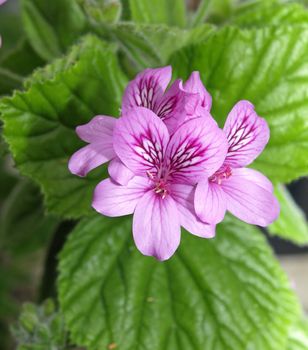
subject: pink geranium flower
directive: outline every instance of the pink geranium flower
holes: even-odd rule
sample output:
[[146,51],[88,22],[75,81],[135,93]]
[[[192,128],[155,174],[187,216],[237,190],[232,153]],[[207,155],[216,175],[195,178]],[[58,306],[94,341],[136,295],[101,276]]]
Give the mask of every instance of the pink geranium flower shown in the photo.
[[204,178],[197,186],[195,196],[195,207],[197,214],[201,220],[210,223],[215,224],[223,220],[226,210],[228,210],[235,216],[248,223],[262,226],[266,226],[273,222],[279,215],[279,205],[277,200],[273,194],[273,187],[270,181],[264,175],[257,171],[246,167],[262,152],[269,139],[269,129],[265,120],[257,115],[252,104],[247,101],[240,101],[233,108],[229,114],[223,130],[228,140],[229,146],[226,158],[220,169],[207,178]]
[[[131,109],[140,106],[153,110],[164,122],[167,126],[170,132],[174,132],[179,125],[190,118],[196,117],[196,108],[202,108],[201,114],[210,118],[209,112],[211,107],[211,97],[204,87],[200,79],[198,72],[193,72],[188,80],[183,84],[181,80],[176,80],[167,92],[165,91],[171,79],[172,71],[171,66],[154,69],[147,69],[138,74],[135,79],[130,82],[127,87],[124,94],[122,106],[122,113],[124,114]],[[108,168],[110,176],[119,183],[125,185],[135,175],[117,158],[113,148],[112,136],[116,118],[108,116],[101,115],[93,118],[89,123],[77,127],[76,131],[80,139],[90,144],[74,153],[69,162],[69,170],[74,174],[83,177],[87,175],[93,169],[111,160]]]
[[125,166],[135,176],[125,185],[121,185],[112,179],[104,180],[96,187],[93,202],[93,207],[102,214],[108,216],[119,216],[133,214],[133,234],[136,245],[143,254],[153,256],[160,260],[164,260],[170,258],[177,248],[180,241],[180,225],[192,233],[202,237],[213,237],[215,233],[215,227],[201,222],[196,216],[194,210],[194,186],[205,174],[209,176],[220,168],[226,155],[227,149],[227,141],[223,133],[210,118],[202,118],[192,119],[186,122],[171,135],[161,118],[148,109],[141,107],[135,107],[126,111],[125,115],[116,122],[113,133],[114,140],[113,144],[116,155]]
[[172,72],[171,66],[154,69],[147,69],[138,74],[135,79],[129,83],[125,91],[122,104],[122,113],[124,114],[132,108],[139,107],[144,107],[153,111],[164,122],[171,133],[175,131],[179,125],[189,118],[187,116],[195,116],[195,111],[200,105],[205,111],[210,112],[212,102],[211,97],[204,87],[200,79],[198,72],[193,72],[187,81],[183,84],[182,80],[175,80],[168,90],[166,90],[171,80]]

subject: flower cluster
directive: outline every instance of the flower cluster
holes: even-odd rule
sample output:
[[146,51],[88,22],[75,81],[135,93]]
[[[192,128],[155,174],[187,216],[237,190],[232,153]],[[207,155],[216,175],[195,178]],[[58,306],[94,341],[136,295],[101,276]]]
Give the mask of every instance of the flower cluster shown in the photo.
[[109,116],[96,116],[88,124],[77,127],[76,131],[79,137],[89,144],[75,153],[70,159],[69,168],[72,173],[82,176],[102,164],[110,161],[108,168],[110,178],[104,180],[96,186],[92,207],[101,214],[112,217],[133,214],[133,234],[136,245],[143,254],[153,256],[160,260],[166,260],[172,256],[180,243],[181,226],[191,233],[200,237],[209,238],[215,236],[215,225],[222,221],[227,210],[242,220],[251,224],[266,226],[276,219],[279,213],[279,205],[273,194],[272,183],[258,171],[246,167],[261,153],[269,139],[269,129],[265,120],[257,115],[252,104],[247,101],[239,101],[231,110],[222,131],[210,114],[212,99],[202,83],[198,72],[193,72],[185,84],[180,80],[175,80],[167,90],[172,75],[171,66],[155,69],[146,69],[128,84],[123,97],[121,117],[117,119]]

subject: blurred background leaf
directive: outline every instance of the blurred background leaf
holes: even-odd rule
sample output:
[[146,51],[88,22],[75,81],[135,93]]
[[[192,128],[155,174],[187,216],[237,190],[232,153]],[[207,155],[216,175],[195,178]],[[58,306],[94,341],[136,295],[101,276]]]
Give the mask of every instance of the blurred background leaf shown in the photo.
[[55,0],[51,1],[31,0],[21,0],[22,8],[22,15],[24,28],[33,48],[42,58],[48,61],[58,56],[68,48],[86,30],[87,22],[84,14],[77,2],[74,0]]
[[1,209],[0,216],[0,243],[3,250],[19,256],[30,253],[48,244],[52,235],[55,231],[59,223],[59,220],[51,216],[44,214],[41,195],[37,187],[27,180],[22,180],[13,189]]
[[119,0],[78,0],[85,12],[89,16],[89,21],[93,21],[95,24],[108,23],[112,23],[117,22],[120,18],[122,14],[122,2]]
[[132,20],[137,23],[166,24],[171,26],[186,27],[186,6],[184,0],[154,0],[150,1],[146,0],[129,0],[130,11]]
[[27,303],[23,305],[22,311],[19,317],[19,322],[12,328],[12,332],[17,342],[17,350],[69,350],[68,341],[68,336],[65,327],[63,316],[55,309],[56,307],[54,303],[51,299],[47,299],[40,307],[31,303]]

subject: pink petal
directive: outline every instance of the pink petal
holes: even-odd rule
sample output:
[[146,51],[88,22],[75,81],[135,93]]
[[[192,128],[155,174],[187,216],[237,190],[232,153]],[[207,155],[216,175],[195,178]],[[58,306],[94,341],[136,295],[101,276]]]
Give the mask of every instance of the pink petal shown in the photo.
[[166,153],[166,157],[168,159],[171,174],[175,182],[180,183],[196,183],[205,176],[213,174],[222,164],[225,158],[227,150],[227,141],[223,132],[214,123],[210,122],[205,118],[196,118],[186,122],[175,132],[170,141]]
[[279,203],[273,194],[249,179],[245,179],[237,176],[231,176],[228,180],[223,181],[221,185],[225,193],[227,201],[227,208],[231,213],[247,223],[262,226],[264,227],[276,220],[279,214]]
[[171,79],[172,71],[171,65],[166,67],[154,69],[146,69],[137,75],[135,79],[129,83],[124,93],[122,107],[122,112],[126,113],[129,109],[140,106],[148,108],[153,110],[155,105],[159,102],[163,95]]
[[184,90],[188,92],[194,93],[198,93],[199,95],[199,105],[205,109],[206,111],[210,112],[212,104],[212,100],[211,96],[205,88],[200,78],[200,75],[198,71],[193,71],[187,81],[184,84]]
[[134,173],[129,170],[120,160],[119,158],[114,158],[110,163],[108,167],[108,171],[110,176],[113,180],[119,184],[123,185],[127,185],[130,180],[134,177]]
[[109,145],[112,144],[112,140],[113,130],[117,119],[113,117],[105,116],[95,116],[89,123],[76,127],[76,131],[79,137],[84,141],[90,143],[105,143]]
[[0,5],[4,4],[7,0],[0,0]]
[[233,108],[229,114],[223,129],[227,136],[229,144],[228,155],[227,153],[226,164],[232,167],[242,167],[251,163],[263,150],[269,139],[269,129],[265,120],[257,115],[252,104],[248,101],[239,101]]
[[170,88],[164,95],[158,104],[155,106],[154,111],[164,122],[167,126],[170,133],[172,133],[177,129],[179,125],[183,123],[187,115],[192,115],[196,109],[199,99],[199,95],[196,93],[192,93],[184,91],[181,80],[176,80],[171,86]]
[[117,155],[126,166],[137,175],[145,176],[150,172],[156,174],[156,173],[162,162],[169,136],[167,128],[163,122],[150,110],[142,107],[138,107],[128,111],[124,116],[118,120],[114,130],[114,148]]
[[195,209],[198,216],[202,221],[213,224],[216,224],[222,221],[225,215],[226,209],[226,198],[224,192],[218,184],[208,181],[208,179],[204,179],[198,183],[196,188],[194,201],[195,205]]
[[263,188],[269,192],[273,193],[273,186],[270,180],[264,175],[258,171],[250,168],[236,168],[232,169],[232,176],[235,177],[239,178],[243,178],[252,182],[253,182]]
[[138,203],[135,210],[133,221],[133,234],[136,245],[142,254],[155,257],[159,260],[167,260],[173,255],[180,243],[180,225],[179,216],[175,201],[169,196],[164,198],[153,191],[148,191]]
[[180,224],[190,233],[200,237],[207,238],[211,238],[215,236],[215,225],[209,225],[201,221],[196,215],[194,208],[194,186],[185,184],[174,184],[171,188],[171,196],[176,202],[177,207],[180,215]]
[[142,197],[149,189],[151,184],[149,182],[146,178],[138,177],[134,177],[128,184],[127,186],[123,186],[116,183],[110,179],[106,179],[99,183],[95,189],[92,203],[92,207],[98,212],[104,215],[112,217],[128,215],[133,213],[138,202]]
[[83,177],[87,175],[90,171],[99,166],[107,162],[112,159],[115,155],[113,148],[111,143],[110,147],[106,146],[106,144],[94,143],[95,144],[90,144],[82,148],[73,154],[69,161],[68,167],[71,173]]

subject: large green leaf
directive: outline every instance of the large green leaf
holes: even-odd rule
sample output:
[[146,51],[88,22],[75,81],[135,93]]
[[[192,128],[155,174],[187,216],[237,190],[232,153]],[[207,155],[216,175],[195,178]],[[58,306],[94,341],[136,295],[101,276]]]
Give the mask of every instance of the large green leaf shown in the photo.
[[74,130],[76,126],[87,122],[97,114],[118,115],[122,93],[126,80],[119,68],[113,47],[94,37],[90,36],[85,38],[78,46],[73,48],[67,59],[58,60],[53,65],[35,73],[32,83],[28,82],[26,92],[16,92],[12,98],[3,98],[0,108],[5,125],[4,130],[4,136],[9,144],[17,165],[22,173],[29,176],[40,184],[45,195],[48,209],[53,212],[69,217],[78,217],[89,212],[93,188],[102,177],[104,173],[100,168],[83,180],[70,174],[67,168],[67,162],[70,155],[83,145],[76,135]]
[[76,0],[55,0],[51,1],[31,0],[22,0],[22,13],[25,31],[33,47],[42,58],[49,60],[56,57],[75,41],[86,29],[87,23],[85,15]]
[[300,245],[308,244],[308,225],[305,216],[303,212],[295,202],[288,191],[284,186],[280,184],[275,187],[275,194],[280,204],[280,214],[278,219],[272,224],[268,227],[270,233],[281,237],[285,239],[290,240]]
[[77,226],[70,236],[60,256],[60,275],[58,284],[60,304],[73,340],[79,345],[87,346],[89,350],[107,349],[112,344],[123,350],[178,350],[182,349],[189,350],[242,350],[246,349],[263,350],[280,350],[285,348],[289,325],[297,317],[298,305],[286,277],[278,265],[260,232],[255,228],[234,220],[228,220],[219,226],[217,237],[211,240],[203,240],[183,232],[181,246],[179,250],[171,260],[161,263],[152,258],[142,256],[133,245],[130,232],[131,222],[130,218],[111,219],[97,216],[83,221]]
[[211,36],[205,43],[186,48],[179,52],[175,53],[172,62],[178,76],[187,77],[192,70],[199,70],[206,86],[213,97],[213,114],[222,126],[229,111],[236,102],[243,99],[248,99],[255,105],[258,113],[268,121],[271,131],[271,140],[262,154],[252,166],[262,171],[273,180],[279,182],[286,182],[308,173],[308,125],[307,121],[308,107],[307,91],[308,87],[308,27],[294,26],[278,27],[271,27],[262,29],[242,30],[235,28],[226,28]]
[[185,0],[150,0],[129,0],[129,3],[132,20],[138,23],[167,24],[171,26],[175,26],[184,27],[186,22]]

